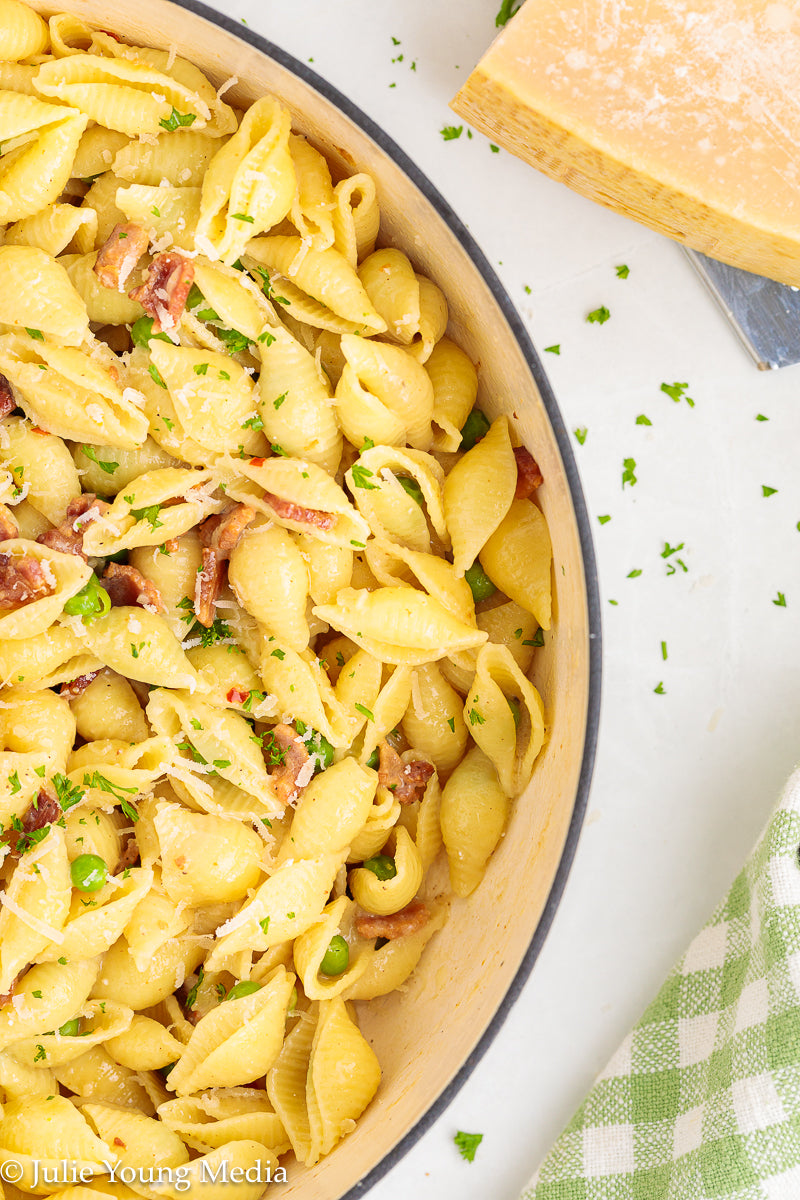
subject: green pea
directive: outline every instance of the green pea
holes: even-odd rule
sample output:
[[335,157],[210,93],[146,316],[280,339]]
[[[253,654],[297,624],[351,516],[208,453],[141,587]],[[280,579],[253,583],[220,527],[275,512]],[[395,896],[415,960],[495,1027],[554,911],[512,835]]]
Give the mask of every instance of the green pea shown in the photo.
[[329,977],[342,975],[349,967],[349,949],[347,941],[342,936],[337,934],[331,940],[319,968],[320,972]]
[[513,716],[515,727],[518,728],[520,721],[520,705],[518,700],[513,697],[507,697],[507,702]]
[[363,867],[373,873],[379,881],[386,881],[392,879],[397,875],[397,871],[394,859],[385,855],[378,855],[364,861]]
[[473,448],[478,441],[482,440],[490,428],[490,422],[484,413],[479,409],[475,408],[469,414],[461,431],[462,436],[460,447],[461,451],[467,451]]
[[254,993],[260,990],[262,985],[254,981],[240,981],[232,987],[225,997],[225,1000],[235,1000]]
[[306,739],[305,735],[309,727],[300,720],[296,720],[295,725],[297,732],[304,741],[305,746],[309,753],[315,760],[315,773],[331,766],[334,758],[334,747],[319,731],[313,730],[311,737]]
[[108,878],[108,872],[106,863],[100,856],[93,854],[82,854],[73,861],[70,868],[71,879],[74,887],[85,892],[95,892],[104,886]]
[[92,620],[109,612],[111,606],[109,594],[101,585],[94,572],[86,585],[66,602],[63,611],[69,615],[81,615],[85,625]]
[[475,603],[486,600],[496,592],[496,587],[481,566],[477,559],[465,572],[465,578],[470,587]]
[[379,767],[380,756],[378,746],[372,752],[369,757],[366,766],[376,771]]
[[422,508],[423,502],[423,494],[420,486],[416,480],[412,478],[403,476],[398,476],[398,481],[409,496]]
[[62,1036],[68,1036],[73,1037],[79,1035],[80,1025],[80,1018],[76,1017],[66,1022],[58,1029],[58,1033]]

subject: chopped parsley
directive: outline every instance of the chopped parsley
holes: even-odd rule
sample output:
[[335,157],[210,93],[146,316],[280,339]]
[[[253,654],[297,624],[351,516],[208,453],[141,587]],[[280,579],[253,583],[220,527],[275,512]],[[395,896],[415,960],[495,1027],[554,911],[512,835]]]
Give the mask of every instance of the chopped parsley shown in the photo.
[[205,376],[208,371],[209,365],[208,361],[203,363],[199,363],[194,365],[193,369],[195,374],[199,376]]
[[[671,547],[668,542],[664,542],[664,548],[661,552],[661,557],[665,559],[669,559],[684,548],[685,543],[680,543],[674,547]],[[688,572],[688,568],[682,559],[676,558],[674,563],[670,562],[667,563],[667,575],[675,574],[679,565],[683,572]]]
[[662,658],[665,662],[668,659],[667,642],[665,641],[661,641],[661,650]]
[[600,525],[604,525],[611,520],[611,516],[608,514],[598,515],[597,519]]
[[153,333],[154,318],[150,317],[142,317],[133,323],[130,330],[132,342],[136,346],[146,348],[152,339],[165,341],[171,344],[171,340],[165,332]]
[[447,719],[447,723],[451,731],[454,732],[455,722],[455,717],[451,717]]
[[287,398],[288,392],[284,392],[273,400],[273,406],[276,411],[280,409],[280,408]]
[[769,418],[763,414],[757,414],[754,420],[761,422],[765,422],[769,420]]
[[276,340],[274,335],[268,331],[266,331],[257,337],[257,341],[264,344],[267,347],[271,346]]
[[358,702],[355,702],[354,706],[356,710],[369,720],[374,722],[375,719],[372,711],[364,705]]
[[44,341],[44,336],[41,330],[26,327],[26,333],[33,339],[39,341]]
[[43,1060],[46,1058],[46,1052],[44,1046],[40,1044],[36,1044],[36,1053],[33,1060],[35,1062]]
[[179,112],[173,107],[169,117],[159,121],[159,125],[167,131],[171,132],[176,130],[177,128],[190,126],[196,121],[196,114],[184,114]]
[[186,1009],[194,1009],[197,999],[198,991],[204,979],[204,968],[201,966],[198,971],[197,980],[187,995],[185,1005]]
[[130,645],[130,650],[131,654],[134,659],[138,659],[140,651],[144,648],[146,642],[142,642],[138,644],[132,643]]
[[454,140],[459,138],[463,131],[463,125],[457,126],[444,126],[440,131],[442,138],[446,141]]
[[239,221],[254,224],[254,217],[250,215],[242,213],[237,213],[235,214],[231,214],[231,219],[239,220]]
[[273,453],[278,456],[289,457],[288,452],[282,447],[276,443],[270,443],[270,446]]
[[99,466],[102,471],[108,474],[112,474],[119,468],[119,463],[114,461],[104,461],[98,458],[97,453],[94,447],[87,445],[82,445],[81,449],[84,455]]
[[657,686],[653,689],[654,693],[660,695],[666,694],[664,686],[662,681],[660,681]]
[[533,638],[524,640],[522,644],[526,646],[536,647],[540,647],[544,646],[544,635],[543,630],[539,628]]
[[476,708],[472,708],[468,713],[471,726],[480,725],[485,724],[485,718],[480,714]]
[[379,485],[368,481],[374,478],[374,472],[359,464],[354,464],[351,471],[354,486],[360,488],[367,490],[379,490]]
[[620,264],[615,267],[616,277],[622,279],[627,279],[630,273],[629,267],[625,264]]
[[283,661],[285,658],[285,651],[281,649],[276,649],[271,652],[271,656],[279,659],[279,661]]
[[623,490],[626,485],[633,486],[637,483],[637,478],[635,474],[636,463],[633,458],[626,458],[623,460],[622,483]]
[[52,776],[52,781],[62,811],[66,811],[77,804],[84,798],[85,794],[79,786],[73,783],[63,774],[57,773]]
[[786,599],[785,594],[779,591],[777,594],[777,598],[772,600],[772,602],[775,606],[782,607],[787,607],[787,603]]
[[11,789],[11,794],[15,794],[22,790],[22,786],[20,782],[18,773],[15,769],[8,777],[8,782]]
[[648,426],[652,426],[652,421],[644,414],[639,414],[636,418],[635,424],[638,425]]
[[268,930],[270,921],[270,917],[268,916],[258,921],[263,934],[266,936],[268,935]]
[[580,445],[584,444],[588,435],[588,431],[587,427],[576,427],[573,431],[575,437]]
[[636,568],[628,572],[627,578],[634,578],[638,577],[642,575],[642,569]]
[[764,485],[762,485],[762,496],[765,498],[777,493],[778,489]]
[[[463,1159],[469,1162],[473,1162],[478,1147],[483,1139],[483,1135],[478,1133],[467,1133],[459,1130],[455,1135],[453,1140]],[[510,4],[510,0],[504,0],[504,7],[507,2]]]
[[223,342],[229,354],[235,354],[246,350],[250,343],[250,339],[244,334],[235,329],[221,328],[217,328],[214,332],[219,339]]
[[248,712],[252,711],[254,703],[257,706],[266,699],[266,693],[254,689],[249,691],[242,705],[243,710]]
[[550,353],[560,356],[561,348],[560,344],[554,344],[544,348],[544,351]]
[[145,520],[149,523],[152,531],[163,526],[163,522],[158,519],[161,507],[158,503],[152,505],[137,509],[132,507],[129,509],[130,515],[138,521]]
[[610,319],[610,311],[604,304],[598,308],[588,313],[585,320],[589,323],[603,324]]
[[499,153],[500,148],[497,144],[490,143],[489,147],[491,152],[495,153]]
[[257,431],[264,429],[264,422],[259,414],[255,414],[241,423],[241,428],[248,428]]
[[148,367],[148,372],[156,384],[165,390],[167,390],[167,385],[160,373],[158,369],[154,363],[150,363]]

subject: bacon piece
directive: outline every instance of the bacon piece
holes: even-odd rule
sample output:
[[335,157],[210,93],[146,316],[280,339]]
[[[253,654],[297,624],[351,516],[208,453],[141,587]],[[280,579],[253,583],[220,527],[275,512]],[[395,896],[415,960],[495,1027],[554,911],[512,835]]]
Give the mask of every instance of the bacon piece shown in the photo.
[[148,248],[149,239],[147,231],[133,222],[126,222],[115,225],[110,234],[98,252],[93,269],[103,287],[123,291],[128,278]]
[[370,914],[360,915],[356,918],[355,923],[358,934],[365,939],[383,938],[393,940],[421,930],[427,923],[430,917],[429,910],[422,901],[413,901],[397,913],[384,916]]
[[8,843],[12,855],[18,857],[28,846],[24,844],[22,852],[18,849],[20,841],[26,841],[26,835],[44,828],[61,818],[62,810],[55,793],[50,784],[44,784],[38,791],[37,800],[27,808],[21,819],[21,829],[7,829],[0,839]]
[[388,742],[384,741],[379,746],[379,784],[390,789],[401,804],[409,804],[421,799],[428,781],[434,773],[434,766],[426,761],[414,760],[404,764],[399,754]]
[[197,528],[202,546],[202,566],[196,582],[195,597],[195,612],[198,622],[208,629],[213,623],[216,603],[225,579],[224,564],[238,543],[245,528],[255,518],[255,510],[244,504],[237,504],[223,513],[210,516]]
[[173,251],[168,251],[156,255],[151,262],[143,283],[129,293],[129,298],[139,302],[148,314],[154,318],[153,333],[175,328],[183,313],[194,278],[194,267],[192,261]]
[[100,500],[92,493],[84,493],[69,502],[64,519],[58,526],[43,533],[36,540],[41,544],[58,551],[79,556],[88,561],[88,557],[83,550],[83,530],[99,516],[103,515],[111,508],[107,502]]
[[110,562],[102,575],[103,586],[109,595],[112,606],[138,606],[160,613],[167,611],[159,590],[153,582],[145,577],[138,569],[129,565]]
[[0,610],[8,610],[15,609],[54,593],[57,586],[55,579],[48,579],[39,560],[31,556],[14,556],[0,553]]
[[19,537],[19,528],[15,518],[10,509],[4,505],[0,505],[0,541]]
[[233,686],[226,694],[226,700],[232,704],[243,704],[247,699],[249,692],[237,686]]
[[524,447],[520,447],[513,450],[517,468],[517,481],[514,495],[514,499],[529,498],[543,482],[543,477],[536,461]]
[[305,745],[293,727],[282,723],[274,726],[271,731],[273,745],[283,752],[283,761],[277,764],[270,773],[279,801],[286,806],[298,790],[297,779],[304,765],[309,761],[310,755]]
[[278,517],[304,524],[309,524],[324,530],[330,530],[335,525],[336,515],[328,512],[304,507],[265,491],[263,499],[270,506]]
[[10,382],[4,375],[0,374],[0,420],[11,414],[17,406]]
[[76,698],[82,694],[99,673],[99,670],[87,673],[61,685],[59,694],[66,697],[68,700]]

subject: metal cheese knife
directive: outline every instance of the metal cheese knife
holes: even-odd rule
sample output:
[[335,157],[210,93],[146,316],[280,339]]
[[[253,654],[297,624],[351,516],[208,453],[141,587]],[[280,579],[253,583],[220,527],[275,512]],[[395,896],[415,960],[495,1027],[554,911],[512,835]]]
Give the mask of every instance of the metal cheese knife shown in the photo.
[[717,261],[691,249],[684,250],[700,278],[719,305],[745,348],[760,370],[777,369],[800,362],[800,289],[792,287]]

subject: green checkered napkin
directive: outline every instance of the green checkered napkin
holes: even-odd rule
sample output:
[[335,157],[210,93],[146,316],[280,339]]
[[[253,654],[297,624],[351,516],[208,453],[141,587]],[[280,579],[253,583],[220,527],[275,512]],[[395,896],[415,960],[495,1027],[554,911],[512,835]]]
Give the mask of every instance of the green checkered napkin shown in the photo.
[[521,1197],[528,1200],[800,1200],[800,770],[789,781],[780,804],[723,903],[693,942],[633,1031],[626,1037]]

